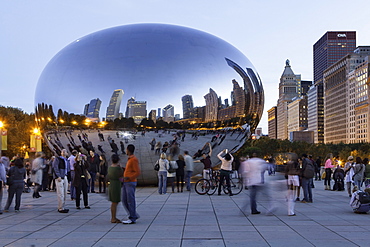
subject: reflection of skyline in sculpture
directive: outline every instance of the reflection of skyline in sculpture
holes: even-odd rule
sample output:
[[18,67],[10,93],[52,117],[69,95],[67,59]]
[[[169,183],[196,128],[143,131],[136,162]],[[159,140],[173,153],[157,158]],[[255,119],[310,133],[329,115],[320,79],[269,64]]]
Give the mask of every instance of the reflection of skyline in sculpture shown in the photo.
[[118,89],[114,91],[111,97],[109,105],[107,108],[106,115],[106,120],[113,120],[119,117],[119,112],[122,99],[124,92],[122,89]]
[[[148,144],[153,138],[162,143],[173,141],[175,135],[186,134],[185,141],[181,142],[180,153],[187,151],[191,154],[195,154],[204,147],[207,142],[211,142],[215,154],[226,148],[230,150],[238,150],[258,124],[263,110],[263,89],[257,73],[252,64],[245,55],[224,40],[204,32],[180,26],[159,24],[135,24],[110,28],[90,34],[76,40],[64,48],[50,60],[40,77],[35,94],[36,118],[41,129],[48,135],[54,135],[56,140],[60,137],[63,147],[73,139],[68,137],[70,132],[77,141],[76,136],[83,131],[88,133],[95,147],[100,144],[109,159],[111,154],[109,143],[98,139],[96,127],[106,136],[110,135],[117,143],[122,141],[134,144],[137,148],[135,152],[140,161],[142,172],[139,182],[145,184],[156,183],[158,174],[152,169],[158,157]],[[81,111],[86,103],[97,97],[102,101],[101,106],[108,111],[99,113],[106,116],[106,122],[85,124],[85,116],[81,116]],[[132,97],[146,103],[145,114],[137,114],[146,117],[148,109],[150,121],[144,121],[138,126],[130,119],[121,119],[127,110],[126,102]],[[182,102],[185,95],[192,99],[192,105],[186,106],[186,119],[181,119],[172,124],[161,121],[166,117],[177,118],[178,112],[184,109]],[[52,150],[56,141],[46,139]],[[215,166],[219,161],[215,155],[211,155]],[[195,172],[202,171],[203,166],[197,166]],[[137,135],[137,130],[145,130],[142,135]],[[119,153],[124,163],[126,156]],[[122,110],[123,114],[118,112],[123,101]],[[119,89],[121,93],[112,93]]]
[[174,122],[175,118],[174,110],[174,106],[170,104],[169,104],[163,108],[163,113],[162,111],[163,115],[162,113],[163,117],[163,120],[166,122]]
[[127,102],[127,104],[125,116],[127,118],[133,118],[136,124],[141,124],[139,123],[143,120],[142,119],[146,118],[147,112],[146,108],[147,104],[147,102],[145,101],[136,101],[134,97],[131,97]]
[[192,118],[193,116],[192,109],[193,111],[194,106],[193,102],[192,95],[184,95],[182,98],[182,103],[183,115],[183,119],[185,119]]
[[92,99],[89,104],[86,104],[84,110],[84,115],[89,118],[93,120],[97,120],[98,121],[100,120],[99,117],[100,108],[102,101],[98,98],[94,99]]

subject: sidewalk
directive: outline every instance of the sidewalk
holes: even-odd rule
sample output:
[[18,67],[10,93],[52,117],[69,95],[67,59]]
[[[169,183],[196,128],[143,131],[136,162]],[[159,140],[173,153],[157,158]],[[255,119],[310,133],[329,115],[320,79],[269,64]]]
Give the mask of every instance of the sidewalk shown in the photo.
[[[287,216],[287,208],[284,196],[285,192],[274,186],[275,203],[279,207],[273,216],[265,216],[268,205],[268,197],[260,196],[258,200],[258,209],[263,213],[259,215],[249,215],[249,206],[244,214],[241,209],[246,201],[250,201],[247,189],[240,194],[232,197],[226,195],[218,196],[199,195],[193,192],[158,194],[156,187],[143,187],[137,189],[137,203],[138,211],[141,217],[136,224],[128,225],[110,223],[110,203],[103,194],[89,194],[89,203],[92,209],[77,210],[73,201],[68,200],[67,206],[71,211],[67,214],[57,213],[57,200],[55,192],[42,192],[42,197],[38,199],[32,199],[32,193],[22,195],[21,213],[14,213],[14,203],[10,211],[0,215],[0,246],[107,246],[148,246],[152,247],[195,246],[298,246],[302,247],[307,246],[369,246],[369,237],[370,215],[364,215],[354,214],[349,205],[349,198],[346,192],[330,191],[324,190],[323,181],[315,181],[314,198],[314,203],[296,203],[296,216]],[[125,212],[119,203],[118,219],[125,218]],[[6,203],[7,191],[4,192],[3,205]],[[277,178],[267,176],[268,180]]]

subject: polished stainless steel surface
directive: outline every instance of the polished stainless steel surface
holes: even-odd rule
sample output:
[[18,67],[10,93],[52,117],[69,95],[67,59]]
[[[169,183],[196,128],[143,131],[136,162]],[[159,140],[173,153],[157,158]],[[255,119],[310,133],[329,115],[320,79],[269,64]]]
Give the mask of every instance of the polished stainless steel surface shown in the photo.
[[[84,114],[85,106],[96,99],[100,99],[99,109],[92,109],[100,116],[92,121],[102,121],[106,116],[106,112],[116,90],[122,89],[123,93],[117,103],[124,118],[129,101],[133,96],[134,102],[141,102],[141,114],[135,120],[138,125],[142,116],[148,117],[149,111],[161,109],[169,109],[164,117],[161,111],[160,115],[167,122],[174,122],[179,118],[178,123],[189,128],[228,129],[248,126],[252,131],[256,128],[262,116],[264,101],[263,87],[259,75],[247,57],[230,44],[219,38],[201,31],[180,26],[161,24],[134,24],[105,29],[75,40],[56,54],[46,66],[39,79],[35,96],[36,113],[41,127],[46,130],[73,124],[64,123],[63,113]],[[230,149],[243,143],[246,138],[240,141],[241,137],[233,143],[227,136],[224,143],[217,146],[213,157],[219,149],[226,147]],[[183,114],[183,99],[184,95],[191,95],[194,112]],[[212,137],[211,133],[209,138],[194,140],[194,144],[189,147],[191,153],[201,149]],[[143,170],[152,165],[152,160],[158,156],[153,154],[154,158],[142,160]],[[151,172],[141,178],[145,184],[146,176],[152,178],[156,174]],[[190,119],[181,119],[185,115]],[[150,152],[145,157],[153,156]],[[145,152],[138,148],[137,152]]]

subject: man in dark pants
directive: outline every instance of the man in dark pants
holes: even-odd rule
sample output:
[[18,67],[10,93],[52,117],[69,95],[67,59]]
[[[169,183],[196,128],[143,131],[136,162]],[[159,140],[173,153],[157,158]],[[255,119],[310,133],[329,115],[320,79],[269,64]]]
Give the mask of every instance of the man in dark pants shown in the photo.
[[91,178],[89,182],[89,186],[88,191],[92,192],[90,193],[95,193],[94,186],[95,188],[95,184],[96,174],[97,173],[100,162],[99,156],[98,155],[93,152],[95,151],[90,150],[90,156],[88,159],[89,167],[89,171]]

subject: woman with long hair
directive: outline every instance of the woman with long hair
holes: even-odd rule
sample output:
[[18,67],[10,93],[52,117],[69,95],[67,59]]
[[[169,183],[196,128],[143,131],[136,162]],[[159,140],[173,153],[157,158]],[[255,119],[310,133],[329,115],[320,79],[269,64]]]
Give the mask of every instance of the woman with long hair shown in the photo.
[[[178,167],[176,170],[176,174],[177,188],[177,192],[180,192],[180,186],[181,188],[181,192],[183,192],[184,182],[184,177],[185,173],[184,171],[185,163],[184,158],[181,154],[180,156],[179,154],[178,159],[176,162]],[[180,185],[181,183],[181,187]]]
[[331,181],[332,169],[333,168],[335,167],[333,163],[333,156],[330,152],[327,157],[328,157],[325,163],[325,178],[324,180],[325,190],[331,190],[330,181]]
[[161,194],[166,194],[167,190],[167,172],[169,168],[169,162],[166,157],[166,155],[165,153],[161,153],[160,158],[157,162],[159,163],[158,180],[158,193]]

